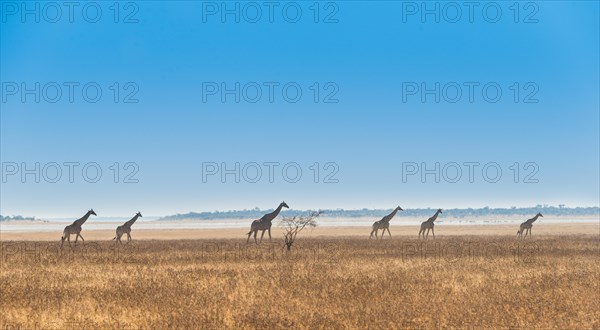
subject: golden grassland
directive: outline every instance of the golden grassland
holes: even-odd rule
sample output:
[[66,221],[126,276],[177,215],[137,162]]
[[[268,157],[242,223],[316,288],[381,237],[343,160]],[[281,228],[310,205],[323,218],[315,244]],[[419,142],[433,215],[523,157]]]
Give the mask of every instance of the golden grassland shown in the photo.
[[246,245],[244,239],[138,240],[127,246],[116,246],[113,242],[89,240],[73,249],[66,247],[60,252],[58,242],[2,242],[2,263],[0,267],[0,309],[2,327],[12,329],[70,329],[259,328],[491,328],[600,328],[600,239],[598,235],[541,235],[521,241],[512,236],[448,236],[426,241],[399,236],[379,241],[356,237],[303,237],[301,233],[292,253],[285,253],[279,235],[272,244]]

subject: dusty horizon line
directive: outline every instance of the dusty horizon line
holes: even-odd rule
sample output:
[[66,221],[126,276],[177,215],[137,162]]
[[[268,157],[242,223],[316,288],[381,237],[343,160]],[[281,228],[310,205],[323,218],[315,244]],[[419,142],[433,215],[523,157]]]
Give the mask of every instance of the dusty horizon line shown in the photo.
[[[447,217],[453,213],[475,211],[484,213],[480,214],[472,214],[476,216],[486,215],[486,211],[490,212],[499,211],[507,211],[511,215],[525,215],[534,210],[551,210],[561,212],[566,212],[580,210],[589,211],[581,215],[596,215],[600,214],[600,206],[576,206],[570,207],[549,205],[541,206],[515,207],[490,207],[468,208],[445,208]],[[156,218],[153,220],[172,220],[179,217],[192,216],[199,218],[203,216],[243,213],[262,212],[271,211],[274,209],[261,209],[256,207],[251,209],[231,210],[199,211],[191,211],[184,213],[178,213],[162,215],[149,215],[145,218]],[[336,209],[318,209],[324,211],[322,217],[326,217],[333,213],[345,213],[368,212],[373,214],[363,214],[366,216],[377,215],[378,212],[386,212],[393,209],[371,208],[350,209],[338,208]],[[58,216],[25,216],[16,214],[7,216],[0,214],[0,220],[30,220],[59,219],[66,219],[79,216],[78,215]],[[403,214],[427,212],[438,209],[433,207],[425,208],[404,208]],[[291,208],[281,212],[288,214],[295,214],[316,211],[313,209],[295,209]],[[100,213],[99,219],[116,218],[126,217],[129,215],[114,215],[102,216]],[[360,217],[361,215],[353,215],[347,214],[346,217]],[[232,218],[240,218],[241,214]],[[563,214],[566,215],[578,215],[576,214]],[[487,215],[499,215],[493,213]],[[562,215],[560,214],[548,214],[551,215]],[[138,211],[132,211],[133,214]],[[517,213],[520,211],[525,213]]]

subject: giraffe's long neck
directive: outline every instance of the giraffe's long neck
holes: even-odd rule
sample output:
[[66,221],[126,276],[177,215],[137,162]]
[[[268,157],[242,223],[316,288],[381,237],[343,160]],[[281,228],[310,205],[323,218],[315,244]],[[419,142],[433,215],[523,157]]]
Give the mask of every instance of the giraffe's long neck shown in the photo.
[[139,217],[139,214],[136,214],[133,218],[126,222],[125,225],[127,227],[131,227]]
[[280,204],[274,211],[264,216],[263,219],[267,221],[271,221],[275,218],[276,218],[278,214],[279,214],[283,207],[283,204]]
[[399,210],[397,207],[396,209],[395,209],[389,214],[385,217],[384,216],[383,220],[389,222],[396,214]]
[[429,220],[430,222],[434,222],[437,218],[440,212],[439,209]]
[[526,221],[530,224],[531,224],[536,221],[539,217],[539,214],[537,215],[532,218]]
[[275,218],[281,211],[283,207],[283,204],[280,204],[276,210],[272,213],[272,218]]
[[88,211],[83,217],[75,221],[74,222],[73,224],[77,226],[80,226],[87,221],[87,220],[90,216],[91,215],[91,211]]

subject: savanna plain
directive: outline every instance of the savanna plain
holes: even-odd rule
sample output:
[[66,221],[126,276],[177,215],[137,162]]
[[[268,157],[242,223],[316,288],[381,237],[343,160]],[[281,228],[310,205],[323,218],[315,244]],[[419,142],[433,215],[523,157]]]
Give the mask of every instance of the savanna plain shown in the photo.
[[89,239],[73,248],[48,241],[2,241],[2,263],[0,267],[0,315],[3,329],[179,329],[282,328],[401,328],[424,329],[453,328],[459,329],[508,328],[600,329],[600,238],[596,224],[590,234],[543,234],[520,240],[512,235],[460,235],[444,236],[437,232],[436,239],[418,240],[414,236],[397,235],[380,240],[351,236],[299,236],[291,251],[284,250],[281,236],[274,235],[272,243],[246,244],[246,239],[182,239],[170,240],[140,239],[126,245]]

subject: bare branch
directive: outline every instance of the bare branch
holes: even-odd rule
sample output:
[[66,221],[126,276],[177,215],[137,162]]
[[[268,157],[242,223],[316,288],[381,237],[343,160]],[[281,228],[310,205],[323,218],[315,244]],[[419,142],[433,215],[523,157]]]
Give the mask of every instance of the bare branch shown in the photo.
[[280,224],[284,229],[284,235],[285,245],[289,251],[294,243],[299,232],[303,230],[307,227],[315,228],[318,225],[316,219],[324,212],[320,210],[318,211],[312,211],[306,216],[301,216],[285,217],[280,220]]

